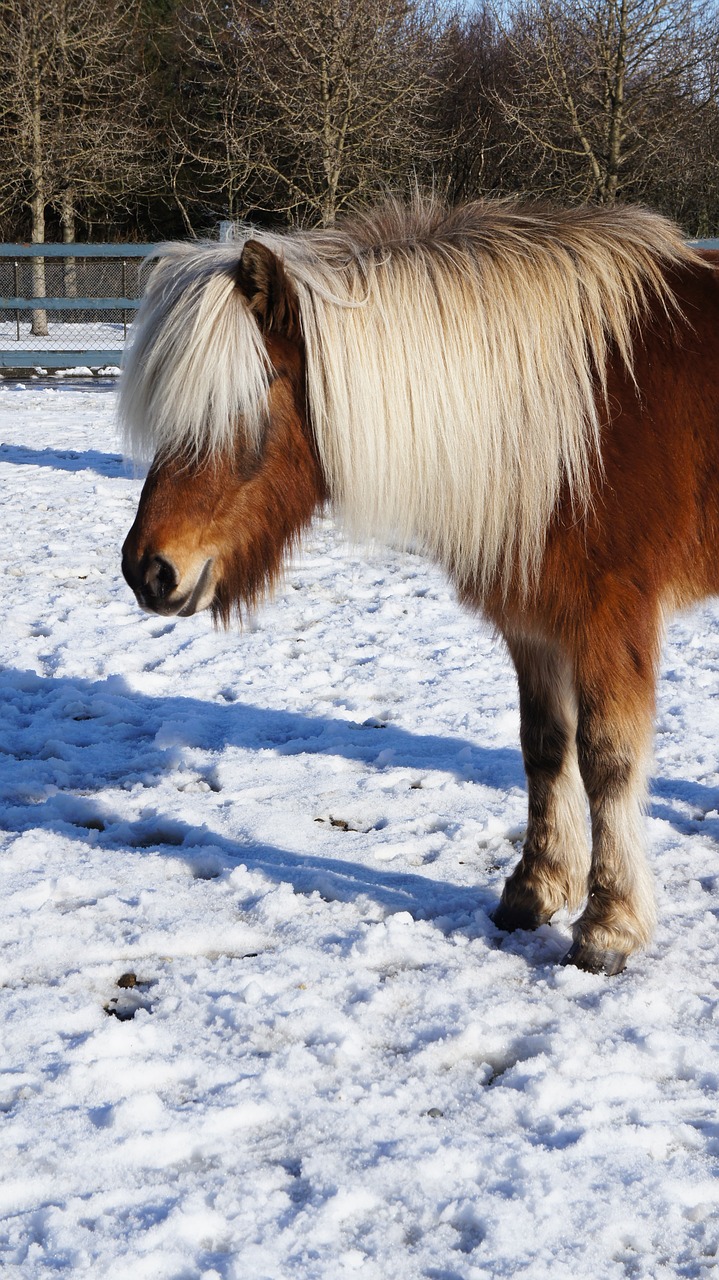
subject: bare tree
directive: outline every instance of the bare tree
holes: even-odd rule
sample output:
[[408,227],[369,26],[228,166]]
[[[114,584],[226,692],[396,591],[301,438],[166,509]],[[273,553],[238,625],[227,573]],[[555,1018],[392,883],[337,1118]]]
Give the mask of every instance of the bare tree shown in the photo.
[[[32,243],[44,243],[47,213],[52,210],[60,223],[64,242],[75,240],[77,211],[89,202],[117,199],[122,187],[136,186],[142,175],[143,125],[141,118],[142,78],[128,60],[133,41],[134,0],[0,0],[0,163],[4,177],[0,214],[15,206],[28,210]],[[33,282],[35,297],[45,295],[44,258],[35,258]],[[38,309],[33,316],[34,332],[47,332],[46,312]]]
[[637,195],[684,122],[706,102],[701,72],[708,24],[707,10],[695,0],[575,0],[570,4],[554,0],[531,0],[515,12],[506,35],[516,63],[515,92],[502,95],[503,112],[534,156],[535,180],[540,187],[611,203],[623,189]]
[[442,87],[435,108],[438,134],[439,172],[442,187],[452,200],[467,200],[489,192],[501,193],[516,190],[521,181],[518,171],[519,151],[501,105],[501,96],[511,96],[514,85],[514,62],[505,33],[488,2],[467,13],[451,14],[445,30]]
[[250,65],[245,41],[237,38],[238,6],[227,7],[219,0],[188,0],[188,4],[177,8],[174,26],[166,35],[160,56],[166,74],[172,64],[178,69],[179,91],[166,98],[164,177],[188,233],[195,235],[194,217],[199,209],[203,217],[243,218],[252,207],[256,184],[251,139],[262,129],[260,105],[250,86]]
[[643,193],[648,201],[680,222],[691,236],[705,237],[715,234],[719,223],[719,29],[706,24],[701,63],[694,76],[695,87],[691,96],[690,109],[681,113],[670,136],[666,137],[659,163],[653,165],[647,173],[643,185]]
[[438,90],[434,61],[439,20],[428,7],[421,9],[411,0],[266,0],[262,3],[215,0],[192,0],[182,17],[182,33],[187,61],[195,70],[195,98],[204,98],[204,112],[184,112],[176,128],[189,162],[212,174],[221,186],[230,217],[261,209],[331,225],[342,206],[392,183],[426,163],[431,149],[429,107]]

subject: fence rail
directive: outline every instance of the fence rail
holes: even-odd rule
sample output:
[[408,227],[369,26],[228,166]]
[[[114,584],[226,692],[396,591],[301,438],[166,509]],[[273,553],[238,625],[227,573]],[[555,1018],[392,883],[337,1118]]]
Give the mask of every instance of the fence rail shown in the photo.
[[[141,264],[156,246],[149,244],[51,244],[0,244],[0,369],[57,369],[79,367],[101,368],[120,365],[129,322],[140,304],[143,288]],[[719,238],[690,241],[694,247],[719,250]]]
[[119,366],[129,324],[140,303],[142,291],[141,264],[155,246],[147,244],[0,244],[0,369],[100,367]]
[[0,297],[0,310],[50,310],[63,311],[86,310],[130,310],[139,308],[139,300],[128,298],[108,298],[48,297],[41,295],[30,298],[20,298],[16,297],[4,298]]
[[135,258],[145,258],[156,246],[152,244],[80,243],[21,243],[0,243],[0,258],[13,258],[17,257],[30,258],[61,258],[72,257],[76,258],[115,257],[130,259]]

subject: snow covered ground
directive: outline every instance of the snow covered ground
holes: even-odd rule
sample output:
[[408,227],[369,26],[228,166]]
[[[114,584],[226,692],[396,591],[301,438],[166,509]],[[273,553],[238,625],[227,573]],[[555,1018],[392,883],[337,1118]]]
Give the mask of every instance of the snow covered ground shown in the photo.
[[[88,349],[101,350],[116,350],[124,345],[124,329],[123,324],[103,321],[98,311],[96,320],[90,322],[54,321],[50,312],[47,337],[32,336],[29,313],[23,311],[20,326],[20,335],[18,339],[16,320],[0,322],[0,351],[12,352],[18,347],[33,350],[54,350],[83,351]],[[128,312],[128,320],[135,314]]]
[[508,938],[488,918],[519,849],[525,809],[515,688],[507,657],[477,620],[459,609],[440,574],[415,556],[348,548],[328,521],[320,522],[278,596],[243,633],[214,633],[207,616],[171,622],[142,615],[119,574],[119,550],[141,487],[117,453],[111,389],[47,387],[0,387],[0,468],[4,538],[0,752],[0,1272],[4,1278],[65,1276],[134,1280],[476,1280],[493,1277],[581,1280],[713,1276],[719,1261],[719,941],[718,606],[709,606],[672,624],[664,664],[649,828],[662,921],[654,946],[614,980],[556,966],[570,939],[566,922]]

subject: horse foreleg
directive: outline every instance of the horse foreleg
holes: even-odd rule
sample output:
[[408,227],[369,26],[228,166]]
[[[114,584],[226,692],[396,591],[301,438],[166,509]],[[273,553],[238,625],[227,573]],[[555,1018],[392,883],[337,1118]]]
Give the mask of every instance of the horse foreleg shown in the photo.
[[655,904],[651,873],[646,859],[643,816],[654,697],[654,675],[651,660],[642,661],[633,645],[616,637],[613,645],[608,645],[589,671],[579,672],[577,745],[580,770],[589,799],[592,830],[592,853],[587,906],[574,927],[574,944],[565,960],[587,970],[617,973],[624,967],[627,956],[649,943],[655,924]]
[[585,794],[578,766],[576,746],[577,709],[570,665],[559,650],[538,641],[505,637],[517,671],[519,690],[522,750],[528,788],[528,827],[521,861],[506,882],[494,921],[501,929],[533,928],[548,921],[565,903],[570,910],[577,910],[586,895],[589,857]]

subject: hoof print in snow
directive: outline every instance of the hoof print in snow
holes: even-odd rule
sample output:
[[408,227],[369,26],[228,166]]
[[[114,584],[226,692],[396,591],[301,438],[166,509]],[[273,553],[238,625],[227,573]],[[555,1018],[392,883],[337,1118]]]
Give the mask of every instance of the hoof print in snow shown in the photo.
[[158,825],[139,823],[129,843],[131,847],[140,849],[145,848],[155,848],[163,845],[180,846],[184,841],[187,833],[185,828],[178,824]]
[[334,818],[331,814],[327,818],[321,817],[317,817],[313,820],[317,823],[322,824],[328,823],[336,828],[346,831],[350,830],[349,822],[343,819]]
[[345,831],[357,828],[352,828],[349,821],[340,818],[336,818],[329,814],[328,818],[329,824],[334,827]]
[[328,814],[326,817],[319,816],[314,819],[315,822],[321,824],[328,824],[337,829],[347,832],[351,831],[365,834],[373,830],[379,829],[386,824],[382,823],[363,823],[359,821],[352,820],[348,820]]
[[103,1007],[105,1014],[115,1017],[121,1022],[132,1020],[140,1008],[148,1012],[152,1012],[152,1007],[149,1001],[143,993],[143,989],[149,988],[150,983],[138,980],[134,972],[126,972],[117,980],[117,985],[121,990],[121,994],[113,997]]

